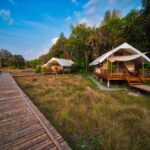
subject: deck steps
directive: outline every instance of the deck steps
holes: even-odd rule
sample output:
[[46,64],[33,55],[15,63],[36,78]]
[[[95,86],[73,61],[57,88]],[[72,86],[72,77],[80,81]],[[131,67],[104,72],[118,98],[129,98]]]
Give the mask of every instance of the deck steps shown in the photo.
[[130,78],[126,81],[128,81],[129,85],[138,85],[142,84],[142,80],[141,82],[140,78],[131,78],[130,80]]

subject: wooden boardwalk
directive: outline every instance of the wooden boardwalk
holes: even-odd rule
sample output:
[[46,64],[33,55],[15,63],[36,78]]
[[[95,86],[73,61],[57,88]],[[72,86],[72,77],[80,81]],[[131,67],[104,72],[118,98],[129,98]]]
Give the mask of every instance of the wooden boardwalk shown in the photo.
[[131,87],[142,91],[149,92],[150,94],[150,86],[146,85],[141,85],[143,84],[139,85],[131,85]]
[[50,150],[69,150],[71,149],[68,145],[63,139],[62,137],[50,123],[43,115],[33,104],[30,100],[25,94],[18,86],[10,74],[6,73],[2,73],[4,74],[0,74],[0,150],[12,149],[15,150],[33,149],[38,150]]

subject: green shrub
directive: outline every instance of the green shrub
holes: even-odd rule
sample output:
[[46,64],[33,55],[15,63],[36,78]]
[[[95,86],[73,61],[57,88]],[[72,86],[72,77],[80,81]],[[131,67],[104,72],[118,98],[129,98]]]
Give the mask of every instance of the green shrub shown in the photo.
[[70,69],[70,71],[75,73],[76,72],[77,73],[83,71],[85,69],[83,67],[76,64],[73,64]]
[[150,69],[150,62],[146,63],[144,65],[145,70],[146,69]]
[[39,74],[39,72],[40,74],[42,70],[41,66],[38,65],[36,68],[36,71],[35,72]]

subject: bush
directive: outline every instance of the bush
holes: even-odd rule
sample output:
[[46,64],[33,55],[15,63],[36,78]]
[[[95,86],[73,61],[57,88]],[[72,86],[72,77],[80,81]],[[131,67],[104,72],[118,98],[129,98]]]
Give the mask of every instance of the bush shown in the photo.
[[70,72],[82,74],[85,73],[85,67],[81,65],[73,64],[70,69]]
[[36,68],[36,71],[35,72],[39,74],[40,72],[41,74],[41,69],[42,71],[41,66],[38,65]]
[[144,65],[145,70],[146,69],[150,69],[150,62],[146,63]]
[[70,67],[70,71],[73,72],[78,72],[79,70],[79,66],[75,64],[74,64]]

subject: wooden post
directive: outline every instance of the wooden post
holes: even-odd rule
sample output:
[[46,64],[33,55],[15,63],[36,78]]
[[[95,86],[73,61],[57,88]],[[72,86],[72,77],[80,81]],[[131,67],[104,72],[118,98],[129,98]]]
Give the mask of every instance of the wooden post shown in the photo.
[[100,80],[101,84],[103,81],[102,77]]
[[107,80],[107,87],[110,87],[110,82],[111,81]]
[[143,56],[142,58],[142,72],[144,78],[144,65]]
[[119,70],[119,62],[117,60],[117,73]]
[[108,57],[107,58],[107,75],[109,71],[109,68]]

